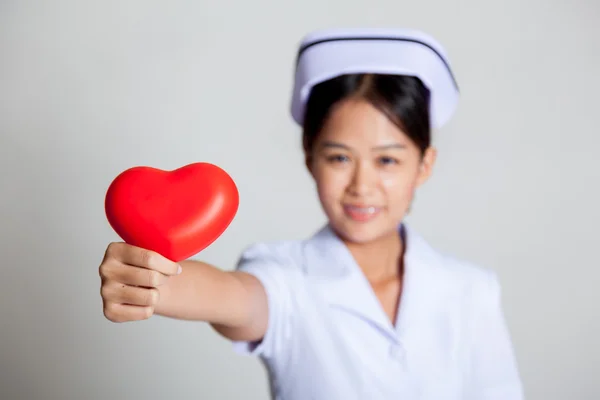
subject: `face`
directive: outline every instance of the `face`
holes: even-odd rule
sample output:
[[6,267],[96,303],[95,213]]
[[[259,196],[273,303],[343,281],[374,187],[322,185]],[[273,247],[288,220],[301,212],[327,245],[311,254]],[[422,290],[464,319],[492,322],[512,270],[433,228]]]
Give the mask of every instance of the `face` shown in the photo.
[[315,181],[322,206],[332,226],[347,242],[364,243],[377,240],[395,234],[411,203],[416,189],[428,179],[435,159],[435,149],[429,148],[423,156],[416,144],[381,112],[366,101],[351,99],[340,103],[333,110],[314,144],[311,156],[307,158],[307,165]]

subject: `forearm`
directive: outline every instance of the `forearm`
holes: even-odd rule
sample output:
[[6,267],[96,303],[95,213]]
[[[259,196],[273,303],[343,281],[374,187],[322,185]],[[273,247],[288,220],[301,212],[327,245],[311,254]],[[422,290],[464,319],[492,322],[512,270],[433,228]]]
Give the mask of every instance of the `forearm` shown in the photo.
[[179,263],[182,267],[182,274],[171,277],[167,283],[159,288],[160,299],[155,309],[155,314],[178,319],[205,321],[210,323],[234,327],[243,326],[248,323],[250,313],[248,301],[249,293],[235,273],[223,271],[213,266],[203,262],[189,260]]

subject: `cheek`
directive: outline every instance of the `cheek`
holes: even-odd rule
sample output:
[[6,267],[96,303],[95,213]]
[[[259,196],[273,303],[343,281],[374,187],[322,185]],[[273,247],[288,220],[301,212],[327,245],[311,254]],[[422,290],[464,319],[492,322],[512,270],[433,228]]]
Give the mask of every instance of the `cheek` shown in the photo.
[[339,200],[345,192],[347,185],[347,179],[344,171],[338,171],[326,168],[322,168],[317,170],[314,176],[320,199],[325,203]]
[[398,204],[399,206],[403,206],[411,201],[417,186],[417,178],[416,174],[397,173],[385,175],[382,179],[382,184],[386,194],[393,204]]

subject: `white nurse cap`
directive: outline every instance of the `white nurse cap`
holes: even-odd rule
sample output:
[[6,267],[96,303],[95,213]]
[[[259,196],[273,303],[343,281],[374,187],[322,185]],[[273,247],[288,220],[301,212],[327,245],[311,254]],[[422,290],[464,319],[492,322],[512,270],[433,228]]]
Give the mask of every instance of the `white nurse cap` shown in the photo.
[[458,102],[459,88],[451,70],[446,52],[438,42],[430,36],[422,32],[405,29],[332,29],[313,32],[305,36],[301,42],[298,52],[291,108],[292,116],[297,123],[303,125],[304,109],[312,88],[319,83],[344,74],[359,73],[373,73],[417,76],[431,92],[430,106],[431,125],[434,129],[443,126],[452,117]]

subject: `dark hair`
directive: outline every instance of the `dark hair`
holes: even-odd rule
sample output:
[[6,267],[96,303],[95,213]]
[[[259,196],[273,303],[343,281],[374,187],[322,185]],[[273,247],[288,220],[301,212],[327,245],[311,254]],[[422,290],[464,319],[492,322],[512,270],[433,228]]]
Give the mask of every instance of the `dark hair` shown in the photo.
[[303,130],[303,146],[306,153],[310,154],[314,144],[333,106],[341,101],[352,97],[364,99],[384,113],[415,143],[422,153],[429,147],[431,140],[431,134],[429,114],[429,107],[430,93],[420,79],[410,76],[375,74],[347,74],[329,80],[316,85],[312,90],[306,106]]

